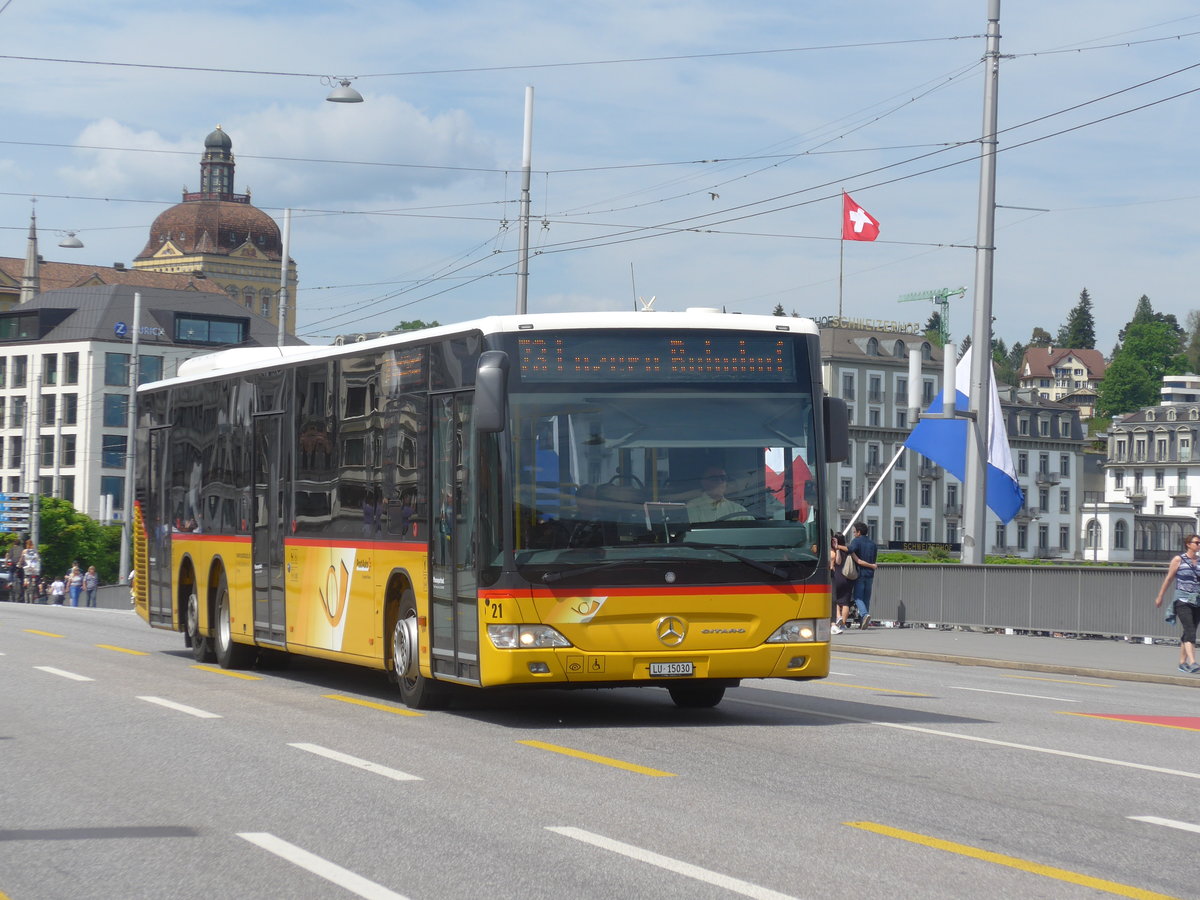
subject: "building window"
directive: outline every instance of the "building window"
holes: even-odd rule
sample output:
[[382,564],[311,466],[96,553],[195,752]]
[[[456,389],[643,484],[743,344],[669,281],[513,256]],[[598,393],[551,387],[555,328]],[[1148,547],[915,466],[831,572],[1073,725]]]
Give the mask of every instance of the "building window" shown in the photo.
[[1064,477],[1069,477],[1071,468],[1070,463],[1071,458],[1069,454],[1060,454],[1060,474]]
[[1066,551],[1070,550],[1071,543],[1070,527],[1066,525],[1061,525],[1059,529],[1059,550]]
[[27,383],[28,373],[28,359],[24,356],[17,356],[13,358],[13,369],[12,388],[18,388],[25,387]]
[[870,427],[881,427],[881,411],[876,408],[870,408],[868,415],[869,422],[868,423]]
[[124,468],[126,452],[126,437],[122,435],[102,435],[101,467],[106,468]]
[[907,406],[908,402],[907,394],[908,388],[908,379],[905,377],[898,377],[896,381],[896,404],[902,406]]
[[7,358],[0,358],[0,388],[3,388],[7,387]]
[[63,414],[63,425],[76,425],[78,417],[78,394],[71,393],[61,395]]
[[1071,512],[1071,506],[1070,489],[1062,488],[1059,493],[1060,499],[1060,512],[1067,513]]
[[56,422],[56,396],[44,394],[41,397],[41,425],[54,425]]
[[1039,453],[1038,474],[1049,474],[1049,453]]
[[1049,525],[1038,525],[1038,549],[1044,551],[1049,549]]
[[64,370],[63,385],[74,385],[78,384],[79,378],[79,355],[77,352],[63,353]]
[[1124,486],[1124,471],[1119,469],[1114,471],[1114,487],[1121,490]]
[[1022,524],[1018,524],[1017,529],[1017,549],[1020,551],[1024,551],[1028,549],[1028,529],[1026,525]]
[[1028,417],[1020,417],[1018,421],[1018,433],[1021,435],[1029,435],[1029,421]]
[[102,423],[104,427],[113,428],[118,428],[128,425],[128,399],[126,395],[105,394],[103,400],[103,408]]
[[901,481],[897,481],[894,485],[894,503],[898,506],[903,506],[905,502],[905,482]]
[[226,344],[239,344],[245,339],[247,319],[238,319],[176,315],[174,340],[179,343]]
[[53,467],[55,462],[55,439],[53,435],[42,435],[40,438],[40,465],[43,467]]
[[125,480],[123,476],[106,475],[102,475],[100,479],[100,495],[113,497],[112,506],[114,510],[124,510],[124,486]]
[[129,354],[119,353],[105,353],[105,366],[104,385],[109,386],[129,386],[129,368],[130,358]]
[[901,519],[893,521],[893,532],[892,539],[897,542],[904,542],[905,526],[905,522]]
[[846,503],[850,503],[852,498],[851,492],[852,490],[852,482],[850,478],[841,478],[839,499]]
[[1050,421],[1045,418],[1039,418],[1038,427],[1039,435],[1047,438],[1050,434]]
[[997,549],[1006,548],[1006,525],[1001,522],[997,522],[995,526],[995,544]]
[[27,399],[22,396],[17,396],[12,398],[10,427],[19,428],[25,426]]
[[896,427],[900,429],[907,429],[907,410],[897,409],[896,412]]
[[906,452],[902,452],[904,449],[902,444],[896,444],[893,450],[893,454],[896,459],[895,471],[905,471],[907,454]]
[[923,508],[930,508],[932,505],[932,485],[928,482],[921,482],[920,487],[920,506]]
[[919,540],[923,542],[930,542],[932,539],[931,522],[928,520],[921,520],[919,527]]
[[959,539],[958,532],[958,525],[954,522],[947,522],[946,527],[946,539],[949,544],[957,543]]
[[1038,492],[1039,502],[1039,512],[1048,512],[1049,508],[1049,488],[1039,488]]
[[163,378],[163,358],[158,356],[145,356],[139,354],[139,368],[138,385],[160,380]]
[[1160,438],[1156,440],[1156,461],[1162,461],[1166,459],[1168,454],[1168,441],[1164,438]]
[[9,443],[9,457],[8,468],[23,469],[23,438],[19,436],[11,436]]
[[74,504],[75,500],[75,477],[70,475],[66,475],[61,477],[61,483],[62,499],[70,503]]
[[1165,470],[1157,469],[1155,472],[1155,489],[1162,490],[1165,486]]
[[1114,524],[1113,535],[1113,545],[1114,549],[1123,550],[1127,548],[1128,538],[1128,528],[1127,523],[1123,520],[1119,520]]
[[1028,453],[1023,451],[1018,452],[1017,465],[1017,471],[1018,475],[1028,475]]
[[62,465],[66,467],[72,467],[76,465],[76,435],[63,435],[62,444]]
[[261,315],[265,318],[269,318],[271,314],[271,302],[270,293],[264,290],[261,293],[260,299],[261,303]]
[[42,385],[52,386],[58,384],[58,354],[43,354],[42,359],[42,366],[41,381]]
[[855,381],[853,373],[843,373],[842,384],[842,399],[848,401],[855,400]]
[[927,408],[933,401],[935,392],[934,387],[934,381],[926,379],[922,384],[922,405]]

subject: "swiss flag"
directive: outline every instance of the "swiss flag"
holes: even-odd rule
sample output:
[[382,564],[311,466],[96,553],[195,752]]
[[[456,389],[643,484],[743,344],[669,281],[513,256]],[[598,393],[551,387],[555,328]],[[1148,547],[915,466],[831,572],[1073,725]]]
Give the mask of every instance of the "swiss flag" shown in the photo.
[[842,240],[873,241],[878,237],[880,230],[879,222],[872,217],[847,194],[843,191],[843,219]]

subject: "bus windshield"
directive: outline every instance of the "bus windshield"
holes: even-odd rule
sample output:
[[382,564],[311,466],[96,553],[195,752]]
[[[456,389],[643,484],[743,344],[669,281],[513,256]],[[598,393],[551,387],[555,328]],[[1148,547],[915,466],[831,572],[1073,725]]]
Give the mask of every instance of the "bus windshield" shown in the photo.
[[734,583],[804,580],[812,575],[818,558],[813,401],[810,393],[774,385],[759,392],[750,384],[686,390],[629,389],[512,393],[514,506],[513,543],[517,568],[530,582],[575,584]]

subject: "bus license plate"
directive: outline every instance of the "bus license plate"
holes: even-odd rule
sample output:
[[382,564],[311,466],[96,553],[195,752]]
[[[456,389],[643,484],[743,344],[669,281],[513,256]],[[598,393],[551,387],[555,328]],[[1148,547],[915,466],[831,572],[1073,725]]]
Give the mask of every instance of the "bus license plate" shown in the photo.
[[665,663],[650,663],[650,674],[653,677],[666,676],[690,676],[694,674],[694,666],[692,662],[667,662]]

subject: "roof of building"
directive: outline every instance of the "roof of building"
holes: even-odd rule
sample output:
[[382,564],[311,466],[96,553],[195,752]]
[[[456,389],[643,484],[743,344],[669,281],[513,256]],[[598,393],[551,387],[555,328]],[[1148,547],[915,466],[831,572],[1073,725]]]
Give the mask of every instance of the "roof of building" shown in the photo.
[[[141,293],[139,344],[176,346],[176,320],[180,317],[218,317],[246,322],[246,340],[238,346],[271,346],[278,342],[278,326],[221,293],[198,294],[194,291],[165,290],[121,284],[88,286],[41,293],[32,300],[5,313],[0,313],[0,319],[37,314],[41,324],[39,334],[30,337],[44,341],[123,340],[132,327],[134,293]],[[287,333],[283,342],[288,345],[301,345],[307,343]],[[214,350],[229,345],[214,341]]]
[[1087,370],[1089,378],[1103,378],[1107,364],[1101,352],[1093,349],[1062,348],[1050,347],[1032,347],[1025,350],[1021,368],[1020,378],[1048,378],[1054,376],[1053,368],[1066,359],[1072,357],[1082,363]]
[[[919,349],[927,343],[930,347],[930,362],[942,361],[942,348],[928,339],[925,335],[894,331],[820,326],[821,353],[823,358],[854,356],[901,359],[907,360],[909,350]],[[877,353],[869,353],[870,342],[873,338],[876,342]],[[904,345],[903,352],[897,355],[895,351],[898,340]]]
[[231,255],[248,244],[268,259],[275,261],[282,260],[282,243],[280,229],[271,216],[247,203],[225,200],[206,199],[202,200],[187,200],[169,208],[159,215],[151,226],[148,242],[135,259],[140,260],[152,258],[169,243],[182,255],[200,254]]
[[[135,287],[216,293],[223,293],[223,289],[200,274],[170,274],[126,268],[122,265],[110,266],[42,261],[38,265],[38,274],[41,291],[46,291],[94,285],[130,285]],[[15,295],[19,293],[25,265],[24,258],[0,257],[0,295],[10,292]]]

